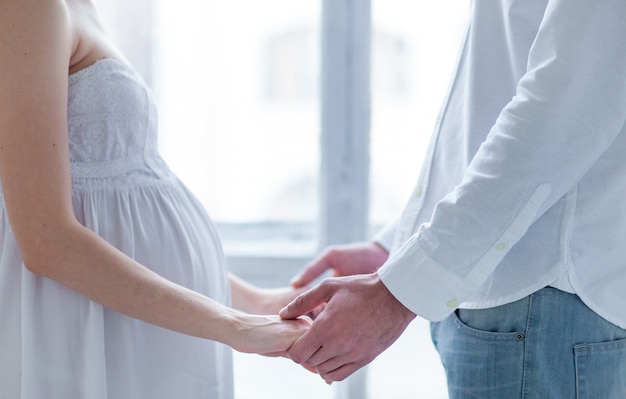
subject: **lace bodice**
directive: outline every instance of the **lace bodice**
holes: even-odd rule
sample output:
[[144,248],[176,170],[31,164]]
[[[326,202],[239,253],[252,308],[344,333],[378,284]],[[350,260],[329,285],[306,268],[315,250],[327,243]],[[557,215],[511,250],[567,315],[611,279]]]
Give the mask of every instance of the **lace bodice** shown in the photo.
[[101,179],[119,177],[161,175],[166,167],[157,152],[157,123],[156,110],[149,91],[139,75],[133,70],[121,62],[114,59],[103,59],[88,67],[71,75],[69,79],[68,116],[70,158],[72,165],[72,176],[75,184],[84,183],[86,179]]

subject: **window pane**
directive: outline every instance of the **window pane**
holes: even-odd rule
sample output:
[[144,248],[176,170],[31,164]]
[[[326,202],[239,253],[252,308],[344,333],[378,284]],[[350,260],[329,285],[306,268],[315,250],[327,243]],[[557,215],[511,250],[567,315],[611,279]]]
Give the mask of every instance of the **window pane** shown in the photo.
[[372,81],[371,182],[372,194],[370,216],[373,225],[389,222],[399,215],[417,179],[421,165],[439,110],[447,89],[453,65],[456,59],[468,9],[468,0],[439,0],[431,2],[408,0],[373,0],[372,65]]
[[[272,0],[260,2],[253,0],[208,1],[204,0],[160,0],[156,12],[157,35],[155,85],[159,102],[162,152],[172,167],[200,199],[218,225],[227,250],[236,241],[245,240],[246,251],[262,248],[258,243],[268,238],[301,241],[313,248],[314,221],[317,216],[317,174],[319,158],[319,104],[318,85],[320,0]],[[286,249],[282,244],[280,250],[283,254]]]

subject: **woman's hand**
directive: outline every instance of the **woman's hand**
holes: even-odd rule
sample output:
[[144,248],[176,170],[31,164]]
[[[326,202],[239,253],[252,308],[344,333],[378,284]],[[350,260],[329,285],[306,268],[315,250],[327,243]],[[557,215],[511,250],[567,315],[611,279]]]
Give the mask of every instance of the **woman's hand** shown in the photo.
[[291,320],[283,320],[278,316],[254,315],[238,312],[232,320],[235,324],[231,338],[226,343],[239,352],[248,353],[255,353],[270,356],[282,356],[286,357],[286,352],[296,340],[308,329],[312,322],[308,317],[302,317]]
[[285,306],[302,293],[306,291],[307,287],[295,289],[291,287],[282,287],[280,288],[275,288],[265,289],[257,288],[257,301],[250,306],[248,312],[256,314],[277,314]]
[[260,288],[246,282],[231,273],[230,277],[231,293],[233,307],[247,313],[265,315],[276,315],[285,306],[299,295],[307,290],[307,287],[295,288],[290,287],[274,288]]

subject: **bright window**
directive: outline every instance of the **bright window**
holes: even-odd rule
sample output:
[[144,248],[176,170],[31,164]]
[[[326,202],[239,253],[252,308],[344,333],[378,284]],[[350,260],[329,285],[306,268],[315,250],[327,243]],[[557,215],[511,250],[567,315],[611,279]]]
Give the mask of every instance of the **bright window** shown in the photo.
[[[221,226],[225,246],[231,251],[250,253],[255,251],[270,252],[297,250],[308,252],[314,250],[319,149],[319,26],[320,4],[318,0],[272,0],[261,2],[251,0],[201,1],[157,1],[156,22],[159,45],[155,49],[155,89],[159,99],[162,134],[161,148],[164,156],[205,205],[216,222]],[[273,251],[266,243],[267,239],[277,245]]]

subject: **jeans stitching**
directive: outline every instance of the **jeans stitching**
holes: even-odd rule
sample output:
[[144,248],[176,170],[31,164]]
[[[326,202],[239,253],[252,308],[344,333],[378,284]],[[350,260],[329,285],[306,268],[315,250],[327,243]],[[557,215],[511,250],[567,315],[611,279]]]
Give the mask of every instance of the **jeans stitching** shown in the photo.
[[518,331],[510,332],[497,332],[482,330],[471,326],[467,324],[459,317],[458,313],[454,312],[451,316],[454,324],[465,336],[471,337],[482,341],[499,342],[518,342],[524,340],[524,335],[520,339],[518,336],[522,333]]
[[527,379],[528,357],[529,340],[532,339],[531,328],[531,323],[534,293],[529,296],[527,315],[527,319],[525,332],[524,347],[523,357],[522,378],[522,399],[528,398],[527,385]]
[[591,388],[589,387],[588,374],[592,368],[589,367],[590,357],[594,357],[606,355],[611,355],[615,353],[620,354],[626,354],[626,338],[619,338],[612,341],[586,343],[573,345],[575,369],[575,390],[577,399],[585,398],[590,396]]
[[582,377],[579,372],[582,365],[579,365],[579,360],[577,356],[574,356],[574,362],[575,368],[574,366],[575,378],[575,390],[576,398],[580,398],[581,396],[581,392],[580,394],[581,387],[580,385],[582,381],[581,380]]

